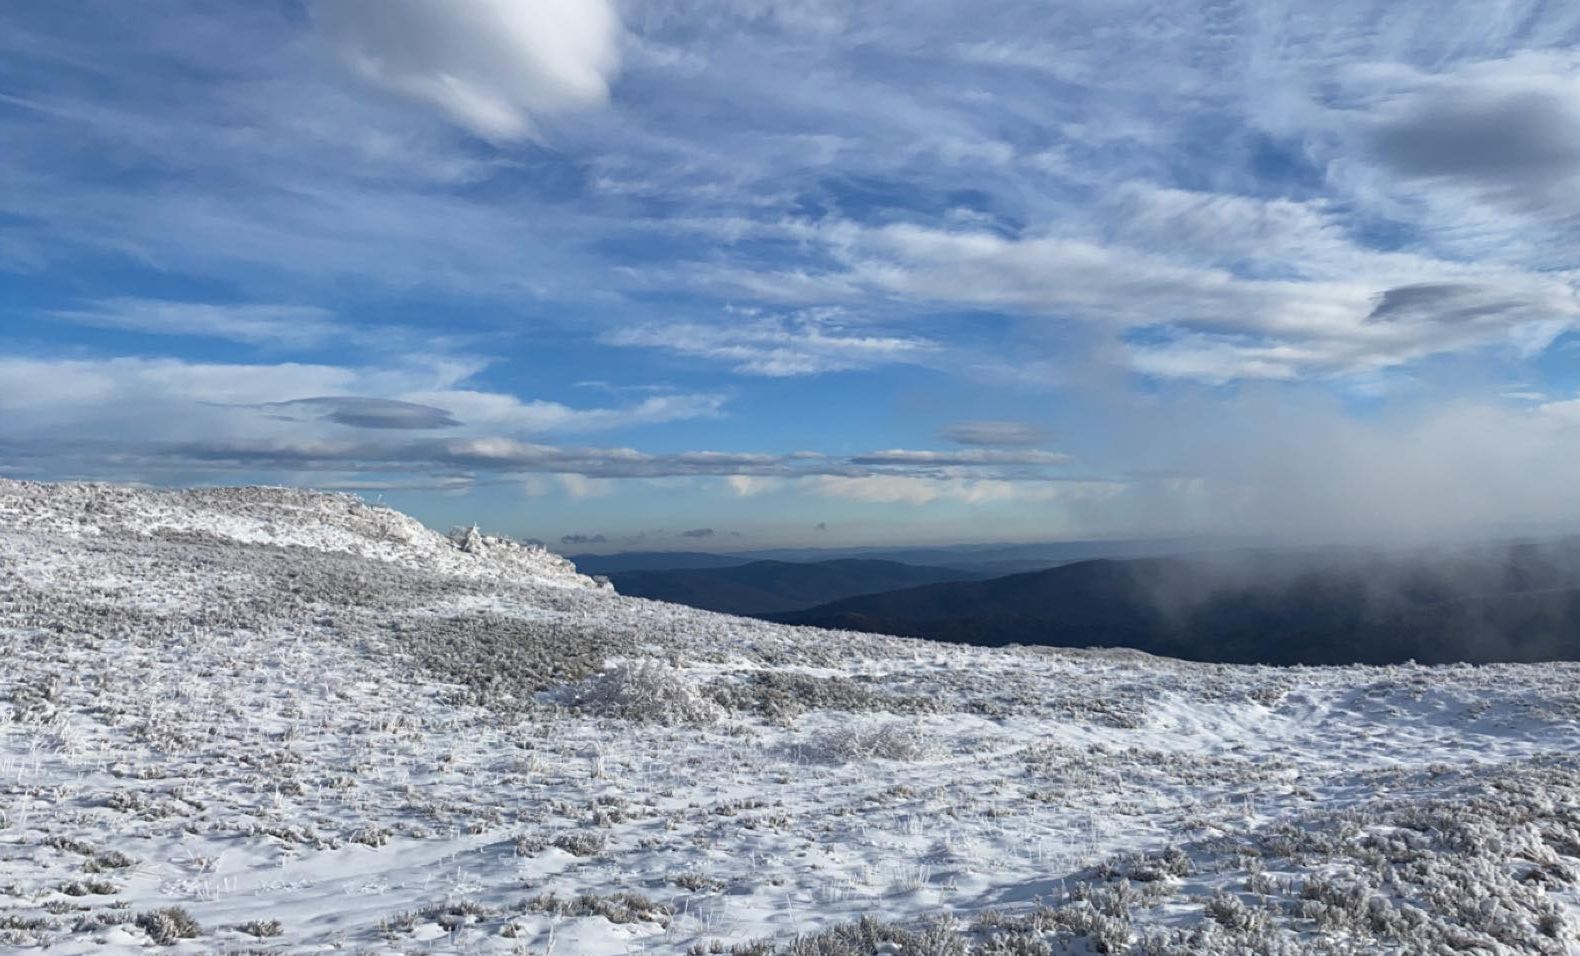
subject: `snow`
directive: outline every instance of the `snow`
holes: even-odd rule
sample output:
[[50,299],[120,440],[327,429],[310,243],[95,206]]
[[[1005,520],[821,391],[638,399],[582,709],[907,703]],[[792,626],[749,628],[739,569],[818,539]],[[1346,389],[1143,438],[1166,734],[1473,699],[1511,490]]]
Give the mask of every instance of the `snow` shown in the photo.
[[[1188,664],[1127,652],[986,649],[784,627],[619,596],[548,553],[475,533],[447,537],[354,498],[273,488],[187,491],[0,481],[0,945],[64,953],[130,951],[586,953],[803,951],[825,953],[1576,952],[1580,915],[1580,668],[1575,665],[1272,669]],[[178,907],[193,918],[198,936],[174,939],[153,912]]]

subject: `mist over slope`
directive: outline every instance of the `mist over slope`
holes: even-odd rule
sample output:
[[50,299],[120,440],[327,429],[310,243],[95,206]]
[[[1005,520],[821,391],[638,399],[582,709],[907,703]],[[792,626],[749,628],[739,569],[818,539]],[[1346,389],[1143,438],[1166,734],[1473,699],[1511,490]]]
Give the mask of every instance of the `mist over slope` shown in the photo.
[[1432,663],[1565,660],[1580,659],[1580,538],[1549,541],[1391,552],[1346,548],[1307,550],[1254,550],[1126,561],[1100,560],[984,581],[946,583],[847,599],[775,617],[785,622],[983,644],[1126,647],[1190,660],[1261,664]]
[[1568,953],[1580,942],[1579,666],[1276,668],[1192,664],[1133,653],[984,648],[789,627],[620,596],[540,551],[477,533],[438,536],[397,513],[345,497],[269,489],[178,491],[0,482],[0,948],[68,953],[227,952],[715,953],[868,956],[876,952],[966,954]]

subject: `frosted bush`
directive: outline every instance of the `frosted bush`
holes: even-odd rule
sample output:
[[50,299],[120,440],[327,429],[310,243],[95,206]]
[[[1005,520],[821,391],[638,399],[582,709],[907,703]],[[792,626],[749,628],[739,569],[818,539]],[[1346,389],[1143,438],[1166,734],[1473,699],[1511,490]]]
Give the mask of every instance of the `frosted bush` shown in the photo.
[[875,724],[860,724],[829,731],[817,737],[807,749],[812,757],[825,762],[838,763],[872,759],[911,761],[924,759],[932,755],[935,748],[925,737],[918,726],[901,720]]
[[713,723],[723,715],[722,708],[698,694],[678,669],[657,661],[640,660],[616,665],[581,685],[574,699],[574,705],[599,715],[640,722],[670,725]]
[[744,673],[733,679],[721,679],[704,688],[706,695],[731,711],[761,715],[773,723],[788,726],[804,713],[814,710],[835,710],[851,712],[889,712],[893,714],[937,713],[940,708],[938,698],[886,693],[848,678],[817,676],[791,671],[755,670]]
[[196,921],[183,907],[170,907],[143,912],[137,915],[134,920],[135,925],[143,929],[155,943],[162,945],[172,945],[183,939],[196,938],[202,934],[201,928]]

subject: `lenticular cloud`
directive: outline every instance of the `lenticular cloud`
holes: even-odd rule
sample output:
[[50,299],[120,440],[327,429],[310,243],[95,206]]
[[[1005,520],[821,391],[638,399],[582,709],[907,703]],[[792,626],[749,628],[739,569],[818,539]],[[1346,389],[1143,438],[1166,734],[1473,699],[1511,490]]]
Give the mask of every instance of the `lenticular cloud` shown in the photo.
[[454,122],[489,140],[513,140],[536,137],[542,117],[603,104],[619,62],[620,20],[610,0],[452,0],[443,4],[417,0],[336,0],[315,5],[315,19],[359,72],[376,84],[441,110]]

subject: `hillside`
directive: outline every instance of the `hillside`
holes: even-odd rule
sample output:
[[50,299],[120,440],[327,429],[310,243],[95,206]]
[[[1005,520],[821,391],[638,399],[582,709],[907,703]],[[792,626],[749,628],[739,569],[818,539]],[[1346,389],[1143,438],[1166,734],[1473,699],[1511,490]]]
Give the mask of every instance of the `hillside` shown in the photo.
[[269,489],[174,491],[0,482],[0,949],[62,953],[538,953],[922,954],[1571,953],[1580,941],[1580,753],[1580,665],[1275,669],[1195,664],[1127,652],[981,648],[789,627],[619,596],[542,551],[474,533],[447,537],[348,497]]
[[973,577],[969,572],[942,568],[913,566],[889,561],[846,559],[803,563],[760,561],[734,567],[616,572],[608,576],[620,594],[671,602],[703,609],[735,614],[758,615],[801,609],[848,597]]
[[1428,663],[1569,660],[1580,658],[1580,541],[1562,541],[1395,553],[1337,549],[1321,551],[1248,551],[1127,561],[1100,560],[982,581],[946,583],[852,598],[774,617],[783,622],[996,646],[1014,643],[1062,647],[1128,647],[1162,655],[1212,662],[1285,664],[1400,663],[1412,660]]

